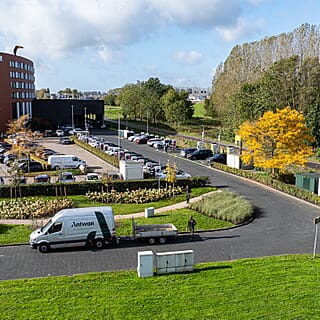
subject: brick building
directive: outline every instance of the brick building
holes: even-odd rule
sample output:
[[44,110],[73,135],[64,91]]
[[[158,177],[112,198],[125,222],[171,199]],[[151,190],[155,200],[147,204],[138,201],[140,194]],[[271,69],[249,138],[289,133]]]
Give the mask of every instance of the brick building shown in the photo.
[[[7,124],[9,120],[14,120],[23,115],[29,114],[29,117],[32,118],[32,100],[35,99],[35,87],[34,66],[32,61],[19,55],[0,52],[0,134],[5,133]],[[17,46],[14,51],[16,54]]]

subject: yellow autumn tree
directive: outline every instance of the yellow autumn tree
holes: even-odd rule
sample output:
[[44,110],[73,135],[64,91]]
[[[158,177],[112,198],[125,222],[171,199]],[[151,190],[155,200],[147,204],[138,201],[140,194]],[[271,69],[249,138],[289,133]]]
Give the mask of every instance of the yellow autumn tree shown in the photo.
[[265,112],[263,116],[254,123],[246,122],[241,125],[238,134],[241,138],[243,146],[243,151],[241,158],[244,163],[249,163],[253,159],[255,166],[267,169],[271,169],[274,174],[277,171],[283,172],[291,166],[296,165],[305,165],[306,160],[313,154],[312,145],[313,140],[305,123],[305,119],[302,113],[289,107],[279,110],[278,108],[276,112],[269,111]]

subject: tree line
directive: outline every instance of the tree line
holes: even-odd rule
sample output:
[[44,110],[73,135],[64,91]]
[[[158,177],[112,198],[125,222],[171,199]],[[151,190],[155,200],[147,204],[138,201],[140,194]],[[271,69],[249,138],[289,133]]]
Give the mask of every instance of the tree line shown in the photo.
[[213,93],[207,107],[209,112],[216,115],[234,133],[245,120],[254,121],[258,119],[267,111],[275,111],[289,106],[294,109],[303,113],[307,125],[314,139],[314,145],[318,147],[320,143],[320,134],[319,130],[320,122],[320,65],[319,61],[320,51],[320,36],[319,27],[304,24],[299,28],[290,33],[264,39],[258,42],[235,47],[224,64],[219,66],[213,81]]
[[158,78],[151,78],[144,82],[139,81],[134,84],[128,84],[119,90],[118,102],[121,109],[122,116],[127,120],[142,121],[146,121],[148,120],[155,125],[162,123],[169,123],[176,127],[190,119],[191,119],[194,111],[192,104],[188,99],[188,92],[178,92],[170,85],[163,85]]

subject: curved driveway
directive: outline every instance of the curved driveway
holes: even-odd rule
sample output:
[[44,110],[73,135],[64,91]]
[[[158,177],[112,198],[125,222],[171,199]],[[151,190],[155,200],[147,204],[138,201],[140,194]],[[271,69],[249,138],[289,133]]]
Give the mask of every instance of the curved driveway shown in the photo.
[[[205,233],[199,233],[196,240],[191,242],[187,235],[181,235],[177,241],[161,245],[151,246],[131,241],[123,241],[117,246],[99,251],[88,249],[79,249],[56,251],[46,254],[41,254],[35,250],[31,250],[28,246],[6,247],[0,248],[0,279],[7,279],[37,277],[52,275],[69,275],[79,273],[132,269],[137,268],[137,252],[147,250],[158,252],[193,249],[195,253],[195,263],[214,261],[220,261],[244,258],[295,253],[312,253],[315,227],[313,223],[314,217],[319,214],[319,208],[265,187],[223,172],[189,162],[183,159],[177,159],[177,166],[192,174],[210,176],[212,184],[220,188],[226,188],[243,196],[254,204],[256,211],[256,217],[253,222],[245,226],[228,230]],[[153,155],[153,158],[165,163],[169,156],[161,152],[153,151],[149,146],[131,145],[131,149],[138,150],[147,156]],[[123,140],[123,144],[128,142]]]

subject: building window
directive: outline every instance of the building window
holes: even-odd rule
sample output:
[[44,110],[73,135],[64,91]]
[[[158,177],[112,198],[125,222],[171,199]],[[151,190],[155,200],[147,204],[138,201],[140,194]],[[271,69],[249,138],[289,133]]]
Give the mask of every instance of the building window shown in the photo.
[[4,61],[3,60],[3,56],[1,54],[0,56],[0,62]]

